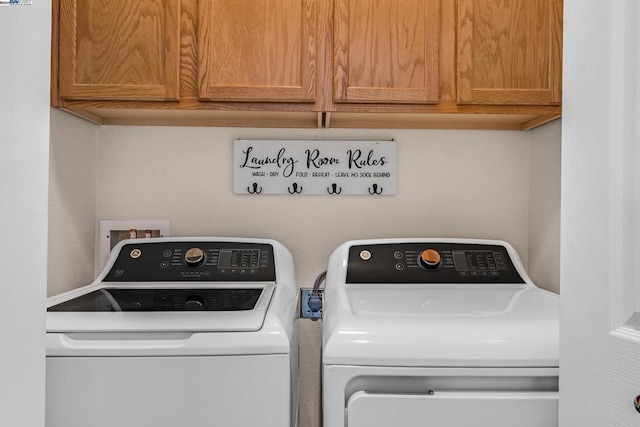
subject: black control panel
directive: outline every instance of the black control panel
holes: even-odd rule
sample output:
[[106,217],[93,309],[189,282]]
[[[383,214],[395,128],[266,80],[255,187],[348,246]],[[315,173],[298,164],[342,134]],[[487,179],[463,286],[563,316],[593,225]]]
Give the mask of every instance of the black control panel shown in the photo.
[[276,280],[273,245],[241,242],[174,241],[146,243],[143,241],[124,245],[104,281],[109,282],[154,282],[173,281],[177,282],[190,281],[254,281],[259,282]]
[[424,243],[377,244],[352,246],[349,251],[346,283],[511,283],[525,283],[515,268],[504,246],[495,245],[446,243]]

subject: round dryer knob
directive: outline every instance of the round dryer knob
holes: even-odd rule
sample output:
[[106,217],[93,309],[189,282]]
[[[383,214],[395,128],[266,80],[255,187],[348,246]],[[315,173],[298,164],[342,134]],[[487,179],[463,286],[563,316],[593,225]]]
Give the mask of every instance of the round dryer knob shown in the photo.
[[429,249],[424,250],[421,254],[419,258],[420,265],[424,268],[433,270],[438,268],[441,264],[441,257],[438,251],[434,249],[429,248]]
[[189,249],[185,254],[184,259],[187,265],[194,267],[199,265],[203,262],[205,257],[204,252],[199,248],[195,247]]

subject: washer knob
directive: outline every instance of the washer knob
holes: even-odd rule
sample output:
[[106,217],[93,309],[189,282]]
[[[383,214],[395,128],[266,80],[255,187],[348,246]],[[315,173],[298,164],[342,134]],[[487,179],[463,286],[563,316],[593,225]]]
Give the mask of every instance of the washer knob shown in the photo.
[[431,249],[425,249],[421,254],[419,258],[420,265],[424,268],[433,270],[438,268],[441,264],[441,257],[438,251]]
[[187,298],[184,305],[185,309],[189,311],[200,311],[204,309],[204,301],[201,297],[197,296],[192,296]]
[[184,257],[185,262],[190,266],[194,267],[200,265],[203,261],[205,256],[203,251],[199,248],[196,247],[188,249]]

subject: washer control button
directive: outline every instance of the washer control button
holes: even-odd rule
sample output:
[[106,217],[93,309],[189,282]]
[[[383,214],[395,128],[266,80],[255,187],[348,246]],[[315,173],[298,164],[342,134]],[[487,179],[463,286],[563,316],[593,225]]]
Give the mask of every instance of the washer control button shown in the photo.
[[197,247],[188,249],[185,254],[184,259],[187,265],[194,267],[200,265],[204,260],[205,256],[203,250]]
[[142,252],[140,249],[136,248],[136,249],[131,250],[130,255],[131,258],[135,259],[139,258],[142,254]]
[[360,253],[360,258],[365,261],[369,260],[370,259],[372,255],[371,254],[368,250],[362,250]]
[[189,311],[200,311],[204,309],[204,301],[201,297],[197,296],[191,296],[186,299],[186,300],[184,304],[184,308]]
[[434,249],[426,249],[420,254],[419,261],[420,264],[423,268],[433,270],[439,268],[442,260],[439,252]]

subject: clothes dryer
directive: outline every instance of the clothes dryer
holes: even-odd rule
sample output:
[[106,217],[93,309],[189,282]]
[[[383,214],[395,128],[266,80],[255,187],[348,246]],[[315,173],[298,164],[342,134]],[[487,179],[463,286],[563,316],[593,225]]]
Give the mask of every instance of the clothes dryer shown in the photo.
[[536,287],[528,276],[515,249],[505,241],[413,238],[353,241],[341,245],[331,256],[327,273],[323,309],[323,399],[324,427],[375,427],[427,425],[437,427],[552,427],[558,425],[558,295]]

